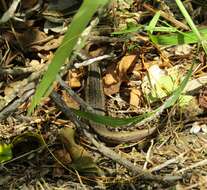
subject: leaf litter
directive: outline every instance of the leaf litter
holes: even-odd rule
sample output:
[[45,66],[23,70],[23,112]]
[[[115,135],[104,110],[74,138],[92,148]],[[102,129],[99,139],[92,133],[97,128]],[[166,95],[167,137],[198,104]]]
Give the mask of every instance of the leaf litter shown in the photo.
[[[97,38],[91,42],[89,35],[86,45],[90,43],[90,48],[84,48],[80,51],[73,53],[77,55],[73,62],[78,63],[103,54],[114,54],[116,58],[103,60],[99,64],[101,65],[107,114],[114,117],[126,118],[139,115],[152,110],[162,104],[166,97],[170,95],[186,74],[195,59],[197,63],[193,75],[186,88],[187,99],[182,100],[183,108],[179,103],[162,113],[160,117],[142,127],[159,127],[159,132],[139,142],[133,143],[125,143],[115,146],[109,145],[111,149],[116,150],[122,157],[132,161],[135,165],[159,175],[181,175],[182,179],[171,185],[175,189],[206,189],[206,174],[207,169],[206,152],[206,145],[207,141],[206,134],[206,61],[205,55],[201,55],[202,50],[197,44],[173,46],[162,46],[150,42],[146,32],[142,31],[117,33],[117,38],[125,40],[115,42],[99,41],[103,37],[113,38],[110,33],[127,30],[134,24],[147,25],[154,14],[151,8],[158,9],[169,8],[166,14],[173,14],[175,10],[172,5],[162,3],[157,5],[151,2],[151,6],[142,5],[142,1],[114,1],[109,5],[107,14],[100,23],[92,32]],[[58,48],[65,32],[63,28],[69,24],[64,22],[58,25],[65,26],[54,31],[52,27],[45,32],[45,26],[48,20],[42,12],[54,2],[58,5],[53,7],[54,11],[58,6],[62,6],[55,1],[32,1],[31,4],[25,1],[18,5],[5,20],[5,12],[12,9],[12,1],[0,1],[1,22],[0,57],[2,74],[0,84],[0,107],[1,113],[7,113],[0,122],[0,130],[1,143],[0,150],[1,173],[0,186],[5,189],[15,189],[20,188],[29,189],[33,188],[40,189],[94,189],[92,188],[102,189],[106,188],[111,189],[162,189],[163,185],[153,181],[140,180],[123,166],[108,158],[101,155],[85,136],[83,131],[78,129],[75,136],[76,143],[72,147],[78,147],[79,153],[83,155],[78,163],[72,163],[74,167],[69,167],[71,160],[71,149],[67,150],[67,143],[61,142],[58,131],[62,128],[62,132],[68,128],[75,127],[59,110],[49,97],[44,100],[31,117],[26,116],[26,112],[30,103],[30,98],[33,93],[27,85],[37,81],[42,72],[37,73],[47,67],[52,58],[55,49]],[[41,137],[46,142],[47,148],[39,148],[28,145],[28,150],[21,144],[24,154],[20,152],[19,158],[11,157],[11,152],[8,148],[13,140],[24,137],[24,134],[36,133],[41,130]],[[84,97],[85,79],[88,74],[84,67],[79,69],[67,70],[63,78],[72,89],[82,97]],[[57,83],[53,88],[61,94],[67,105],[73,108],[80,107]],[[115,128],[108,128],[113,131],[133,131],[133,125]],[[196,10],[200,6],[193,1],[191,5]],[[88,164],[84,157],[85,153],[90,156]],[[148,82],[145,86],[148,91],[143,90],[144,81]],[[200,19],[197,24],[206,24]],[[157,80],[149,79],[153,74]],[[7,111],[10,104],[14,109]],[[36,74],[33,80],[30,73]],[[83,173],[96,173],[91,176]],[[31,91],[30,96],[24,95]],[[175,19],[170,24],[176,24]],[[172,70],[177,71],[174,76]],[[20,101],[23,96],[27,97]],[[170,185],[164,187],[169,189]],[[178,21],[180,18],[175,16]],[[160,72],[162,77],[159,79]],[[73,136],[70,140],[74,141]],[[98,178],[98,174],[102,173]]]

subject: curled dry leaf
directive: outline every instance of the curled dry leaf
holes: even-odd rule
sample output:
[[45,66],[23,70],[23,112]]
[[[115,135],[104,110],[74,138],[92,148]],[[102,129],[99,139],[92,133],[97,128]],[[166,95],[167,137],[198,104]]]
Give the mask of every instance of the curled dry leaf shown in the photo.
[[41,64],[38,60],[33,60],[29,63],[29,67],[30,65],[34,70],[38,71],[42,69],[44,65],[45,64]]
[[[58,149],[60,150],[56,150],[54,153],[55,157],[63,164],[66,166],[69,166],[67,165],[71,164],[72,160],[68,151],[64,149]],[[54,165],[53,174],[54,177],[62,177],[60,176],[64,175],[64,169],[59,163],[55,163]]]
[[22,33],[18,33],[17,36],[18,39],[25,51],[35,51],[35,48],[32,47],[32,44],[35,42],[45,40],[46,37],[47,39],[47,35],[43,32],[41,31],[37,28],[32,28],[34,29],[29,29],[25,31]]
[[38,1],[39,0],[29,0],[31,1],[25,0],[21,0],[21,7],[24,9],[29,9],[33,8]]
[[203,88],[205,89],[200,90],[199,99],[199,105],[204,108],[207,108],[207,88]]
[[68,107],[75,109],[79,109],[80,105],[69,95],[68,94],[64,89],[62,92],[62,96]]
[[110,95],[115,94],[118,92],[119,92],[120,87],[121,83],[122,82],[118,82],[118,83],[113,84],[109,86],[104,86],[104,92],[106,95]]
[[120,87],[121,83],[118,76],[117,72],[115,68],[115,65],[112,65],[108,67],[105,75],[103,78],[104,93],[107,95],[111,95],[116,93],[119,92]]
[[132,68],[134,66],[135,62],[137,56],[135,55],[126,55],[119,61],[118,66],[114,66],[114,65],[109,67],[106,72],[105,76],[103,78],[104,89],[104,93],[107,95],[111,95],[116,93],[119,92],[120,86],[123,80],[127,80],[127,73],[131,67]]
[[134,66],[137,56],[135,55],[127,55],[123,57],[118,64],[118,68],[117,69],[119,77],[122,80],[127,79],[127,74],[128,70]]
[[104,84],[108,86],[112,85],[116,83],[118,83],[117,74],[115,73],[109,73],[105,75],[103,79],[104,80]]
[[132,105],[136,107],[139,107],[140,105],[141,92],[140,89],[134,88],[132,88],[130,92],[130,105]]
[[73,69],[71,70],[70,70],[67,76],[68,84],[71,88],[77,88],[81,87],[81,79],[83,75],[83,70]]
[[103,173],[103,171],[98,167],[94,161],[94,157],[85,149],[81,146],[76,143],[75,140],[74,135],[75,137],[75,130],[69,127],[64,127],[66,128],[62,128],[59,132],[59,137],[62,142],[65,146],[67,150],[70,154],[72,161],[71,165],[69,166],[84,174],[93,175],[102,175]]
[[175,55],[181,55],[179,56],[190,54],[192,50],[192,46],[191,46],[187,44],[182,44],[184,45],[179,45],[175,47]]

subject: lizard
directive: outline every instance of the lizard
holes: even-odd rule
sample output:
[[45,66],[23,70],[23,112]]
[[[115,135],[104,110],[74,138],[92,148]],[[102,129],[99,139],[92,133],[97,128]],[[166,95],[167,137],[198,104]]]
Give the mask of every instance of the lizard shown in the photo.
[[[93,107],[93,113],[103,115],[105,115],[105,99],[103,90],[103,86],[101,78],[101,74],[100,67],[96,64],[92,64],[88,66],[88,75],[87,84],[85,90],[85,98],[87,103],[92,107]],[[152,127],[148,129],[139,130],[137,129],[133,131],[112,131],[108,129],[105,125],[98,124],[91,121],[89,121],[90,126],[98,135],[103,140],[108,143],[117,144],[133,142],[137,142],[143,139],[157,131],[157,127]]]

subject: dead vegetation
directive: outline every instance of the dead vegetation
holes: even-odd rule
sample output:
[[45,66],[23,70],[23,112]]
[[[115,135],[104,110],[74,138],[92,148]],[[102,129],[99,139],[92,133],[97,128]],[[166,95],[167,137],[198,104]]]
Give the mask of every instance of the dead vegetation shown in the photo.
[[[0,155],[0,188],[5,189],[149,189],[207,189],[207,164],[206,153],[207,139],[206,135],[207,129],[206,123],[207,93],[206,56],[204,50],[196,43],[188,44],[163,46],[152,42],[146,27],[157,10],[161,10],[162,22],[167,22],[183,32],[190,29],[181,14],[175,8],[176,4],[171,1],[142,1],[138,0],[130,1],[112,1],[99,16],[101,20],[95,25],[89,24],[88,28],[92,28],[85,38],[86,42],[81,50],[74,49],[73,55],[61,70],[59,77],[51,90],[51,96],[44,98],[31,117],[26,114],[36,87],[48,65],[54,56],[55,50],[59,47],[73,15],[80,5],[82,1],[51,1],[41,0],[23,1],[10,1],[0,0],[1,23],[0,52],[0,120],[0,136],[1,140]],[[180,99],[174,105],[143,125],[121,126],[116,128],[81,119],[69,108],[87,110],[100,115],[107,115],[119,118],[127,118],[134,117],[153,110],[158,107],[178,88],[193,62],[197,62],[193,69],[193,73]],[[205,8],[193,1],[185,2],[187,11],[191,11],[192,18],[197,25],[206,26],[206,20]],[[129,31],[137,26],[141,26],[135,31]],[[7,145],[12,145],[11,152]],[[160,35],[159,31],[154,35]],[[9,15],[5,15],[6,10]],[[92,21],[96,19],[96,14]]]

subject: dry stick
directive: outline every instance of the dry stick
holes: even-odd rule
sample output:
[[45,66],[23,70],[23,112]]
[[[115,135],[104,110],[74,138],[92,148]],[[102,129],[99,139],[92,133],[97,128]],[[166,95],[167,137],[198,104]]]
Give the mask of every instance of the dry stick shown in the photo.
[[33,67],[26,67],[28,68],[20,67],[15,67],[13,68],[1,68],[0,71],[0,75],[6,74],[14,76],[27,74],[30,73],[37,71],[38,70]]
[[[159,10],[160,11],[160,15],[164,18],[172,23],[179,28],[181,28],[185,30],[190,30],[188,29],[190,28],[181,22],[177,20],[172,16],[161,10]],[[154,9],[154,8],[149,5],[145,3],[144,2],[143,7],[150,11],[154,13],[158,12],[158,10]]]
[[31,96],[34,94],[34,86],[33,88],[28,91],[27,91],[18,99],[13,102],[3,109],[0,113],[0,120],[2,120],[6,118],[14,112],[15,112],[18,107],[23,103]]
[[35,85],[34,81],[40,77],[42,73],[46,70],[47,66],[44,66],[44,67],[40,69],[41,70],[33,73],[27,78],[21,81],[21,82],[13,91],[9,98],[9,102],[6,102],[6,103],[2,109],[1,107],[0,114],[0,119],[2,120],[9,116],[10,115],[23,103],[30,97],[34,94],[34,91]]
[[200,167],[206,165],[207,165],[207,159],[206,159],[204,160],[203,160],[194,164],[193,164],[189,166],[187,166],[187,167],[177,171],[176,173],[182,173],[188,170],[192,170],[193,168]]
[[149,170],[152,172],[158,171],[164,168],[165,167],[166,167],[171,164],[176,163],[182,160],[184,155],[187,153],[183,153],[181,154],[176,157],[166,161],[166,162],[163,163],[159,165],[154,167],[151,169]]
[[61,98],[56,92],[52,92],[50,96],[60,110],[64,113],[66,117],[72,121],[78,128],[82,128],[83,129],[85,134],[88,138],[97,148],[97,150],[105,156],[115,161],[124,166],[134,174],[132,175],[138,175],[138,179],[139,178],[146,180],[151,180],[165,184],[172,183],[183,178],[180,176],[169,176],[163,177],[158,175],[154,175],[146,171],[143,171],[140,167],[135,165],[124,157],[122,157],[114,151],[104,145],[100,143],[95,139],[93,135],[88,132],[87,133],[88,126],[84,123],[77,119],[76,115],[74,114]]
[[90,59],[82,62],[80,63],[75,63],[74,66],[75,68],[79,68],[83,66],[87,66],[94,63],[98,61],[101,61],[108,58],[112,58],[112,55],[104,55],[100,56],[93,58]]

